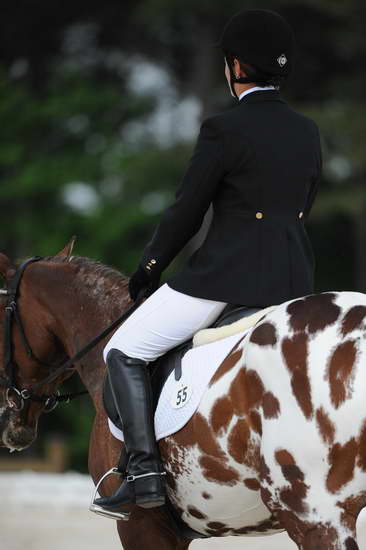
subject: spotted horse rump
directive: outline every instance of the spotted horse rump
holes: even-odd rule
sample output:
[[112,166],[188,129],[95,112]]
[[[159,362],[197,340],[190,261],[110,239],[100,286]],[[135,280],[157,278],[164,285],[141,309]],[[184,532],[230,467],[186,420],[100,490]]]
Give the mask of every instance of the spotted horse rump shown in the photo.
[[182,430],[160,441],[161,453],[166,464],[170,498],[186,523],[200,533],[213,536],[272,534],[285,529],[301,550],[357,550],[355,522],[366,501],[366,294],[351,292],[329,292],[288,301],[271,312],[240,340],[218,369],[201,401],[197,412]]

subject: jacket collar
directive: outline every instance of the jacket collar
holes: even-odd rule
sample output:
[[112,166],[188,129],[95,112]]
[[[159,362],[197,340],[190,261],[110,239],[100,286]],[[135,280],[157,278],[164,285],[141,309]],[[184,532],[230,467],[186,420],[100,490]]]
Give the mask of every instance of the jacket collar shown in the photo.
[[287,102],[281,97],[279,90],[259,90],[248,94],[243,97],[239,102],[239,104],[248,103],[260,102],[267,101],[279,101],[285,103]]

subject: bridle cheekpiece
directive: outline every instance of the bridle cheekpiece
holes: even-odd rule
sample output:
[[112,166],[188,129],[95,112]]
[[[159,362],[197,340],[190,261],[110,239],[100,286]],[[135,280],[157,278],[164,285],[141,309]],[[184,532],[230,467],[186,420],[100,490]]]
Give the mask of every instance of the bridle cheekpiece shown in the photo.
[[55,380],[58,376],[67,370],[71,370],[68,364],[64,364],[53,372],[45,379],[33,385],[29,388],[20,389],[17,387],[15,374],[18,367],[14,359],[14,353],[12,335],[12,329],[14,324],[17,326],[24,346],[28,356],[40,365],[44,367],[51,367],[35,355],[27,339],[18,309],[17,301],[19,293],[20,283],[25,270],[30,264],[40,261],[42,257],[36,256],[25,261],[20,265],[13,276],[8,282],[8,288],[0,290],[0,296],[7,296],[7,302],[5,308],[4,333],[4,364],[5,376],[0,374],[0,388],[5,389],[5,400],[8,407],[13,410],[20,411],[24,408],[25,401],[29,400],[44,403],[44,412],[50,412],[57,406],[60,401],[69,401],[73,398],[88,392],[80,392],[64,395],[58,393],[50,395],[38,395],[34,393],[35,389],[45,384]]

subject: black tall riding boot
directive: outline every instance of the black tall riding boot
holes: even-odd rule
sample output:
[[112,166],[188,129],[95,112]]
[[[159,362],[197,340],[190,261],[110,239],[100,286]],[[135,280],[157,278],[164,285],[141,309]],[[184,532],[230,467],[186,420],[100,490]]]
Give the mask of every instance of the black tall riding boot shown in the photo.
[[129,458],[127,474],[120,488],[110,497],[96,499],[95,503],[107,510],[116,511],[124,511],[127,505],[135,503],[140,506],[146,508],[161,506],[165,503],[165,474],[163,470],[154,430],[154,414],[150,381],[145,361],[129,357],[117,349],[113,349],[108,352],[107,363],[109,380],[119,416],[120,416],[123,428],[124,440]]

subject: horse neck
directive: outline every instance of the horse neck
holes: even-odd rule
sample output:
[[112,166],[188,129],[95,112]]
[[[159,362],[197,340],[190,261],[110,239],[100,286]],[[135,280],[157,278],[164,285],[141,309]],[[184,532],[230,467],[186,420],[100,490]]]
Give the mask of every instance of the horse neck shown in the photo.
[[[40,296],[47,296],[47,301],[42,300],[53,320],[53,326],[52,331],[59,341],[69,357],[73,355],[91,341],[132,305],[128,293],[128,280],[113,270],[91,263],[78,263],[76,258],[74,263],[55,263],[50,270],[40,265],[39,273],[37,277],[37,286],[43,281],[44,292]],[[101,391],[105,368],[102,356],[102,350],[109,337],[87,354],[78,364],[77,370],[96,407],[101,407]]]

